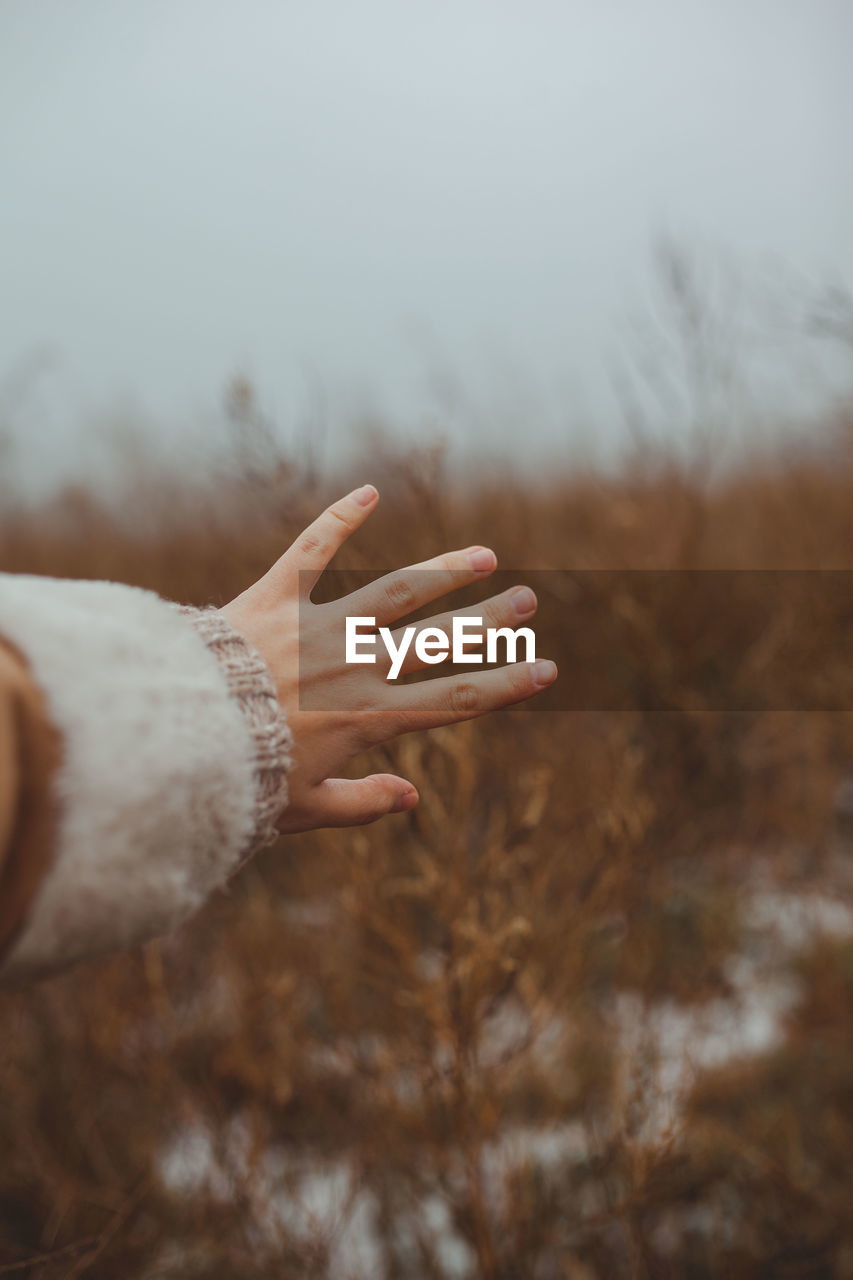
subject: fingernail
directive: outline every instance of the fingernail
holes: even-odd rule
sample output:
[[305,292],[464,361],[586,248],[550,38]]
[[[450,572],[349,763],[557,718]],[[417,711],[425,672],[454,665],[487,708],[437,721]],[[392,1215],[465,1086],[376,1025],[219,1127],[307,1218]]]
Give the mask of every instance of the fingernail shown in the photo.
[[536,597],[533,591],[528,587],[523,586],[514,589],[511,594],[511,598],[514,610],[518,616],[525,616],[535,611],[537,603]]
[[362,506],[366,507],[370,505],[378,495],[378,492],[373,485],[365,485],[352,492],[350,496],[355,502]]
[[534,683],[541,687],[545,687],[551,684],[557,676],[557,668],[555,662],[548,660],[544,660],[532,664],[531,669],[531,675]]
[[394,813],[403,812],[411,809],[418,803],[418,791],[414,788],[411,789],[398,795],[390,812]]
[[497,562],[494,552],[485,548],[479,548],[469,553],[469,563],[472,569],[477,572],[481,572],[494,569]]

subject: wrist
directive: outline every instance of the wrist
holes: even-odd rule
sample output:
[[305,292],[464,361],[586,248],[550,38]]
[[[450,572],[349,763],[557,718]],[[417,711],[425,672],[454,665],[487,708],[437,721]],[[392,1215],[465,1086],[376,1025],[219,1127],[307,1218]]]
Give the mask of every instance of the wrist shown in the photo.
[[238,704],[251,735],[256,792],[256,817],[254,833],[246,850],[246,856],[258,849],[273,842],[278,836],[277,824],[288,801],[287,775],[291,760],[292,736],[284,713],[278,701],[270,671],[262,656],[230,622],[222,611],[212,607],[201,609],[190,606],[180,606],[180,611],[190,622],[216,659],[231,695]]

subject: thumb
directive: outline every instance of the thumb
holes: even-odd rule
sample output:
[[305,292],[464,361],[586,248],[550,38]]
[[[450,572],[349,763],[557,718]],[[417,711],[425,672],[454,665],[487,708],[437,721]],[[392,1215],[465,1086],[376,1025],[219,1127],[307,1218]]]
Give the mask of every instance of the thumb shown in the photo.
[[417,804],[419,796],[415,787],[406,780],[391,774],[374,774],[362,779],[352,780],[337,778],[326,779],[315,790],[317,826],[338,827],[369,824],[388,814],[407,811]]

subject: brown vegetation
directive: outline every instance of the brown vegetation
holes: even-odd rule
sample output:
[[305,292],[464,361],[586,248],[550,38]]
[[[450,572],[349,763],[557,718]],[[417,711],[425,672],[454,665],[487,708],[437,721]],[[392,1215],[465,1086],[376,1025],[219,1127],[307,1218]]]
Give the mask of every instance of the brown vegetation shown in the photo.
[[[370,1277],[379,1280],[853,1276],[853,973],[850,818],[843,785],[853,758],[852,714],[772,711],[731,714],[688,707],[677,713],[518,711],[396,743],[381,762],[418,782],[420,808],[367,829],[290,838],[257,860],[176,936],[0,1001],[0,1273],[26,1277]],[[712,485],[691,470],[645,458],[610,479],[586,475],[533,491],[512,483],[479,486],[462,506],[442,479],[440,457],[385,458],[365,475],[381,488],[381,509],[340,560],[355,570],[413,562],[441,547],[490,540],[504,566],[527,568],[853,568],[853,465],[841,449],[830,460],[758,463]],[[264,568],[329,494],[284,465],[271,478],[234,483],[216,499],[169,486],[136,492],[134,524],[80,494],[33,513],[9,513],[0,530],[0,569],[125,580],[186,601],[225,601]],[[722,666],[738,665],[736,602],[708,620]],[[665,635],[678,632],[678,596],[669,601]]]

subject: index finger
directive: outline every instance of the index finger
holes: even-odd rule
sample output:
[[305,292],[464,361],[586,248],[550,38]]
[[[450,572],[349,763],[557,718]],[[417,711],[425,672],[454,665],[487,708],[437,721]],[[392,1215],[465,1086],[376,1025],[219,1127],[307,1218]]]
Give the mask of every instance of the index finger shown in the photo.
[[368,484],[357,489],[330,506],[306,528],[269,571],[271,577],[298,579],[302,594],[309,593],[335,554],[347,539],[366,519],[377,503],[379,495],[374,486]]

